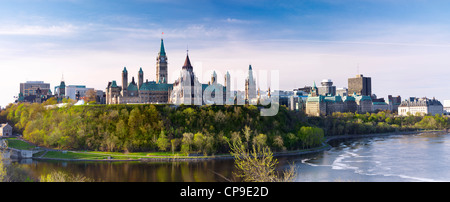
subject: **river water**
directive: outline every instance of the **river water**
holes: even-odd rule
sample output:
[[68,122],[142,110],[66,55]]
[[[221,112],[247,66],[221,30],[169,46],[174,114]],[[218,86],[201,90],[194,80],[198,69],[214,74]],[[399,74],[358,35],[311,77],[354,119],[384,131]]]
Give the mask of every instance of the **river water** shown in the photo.
[[[334,141],[330,143],[333,147],[329,150],[313,154],[279,158],[279,169],[284,169],[291,165],[295,166],[298,172],[295,181],[306,182],[417,182],[450,181],[450,134],[439,132],[441,133],[423,133],[411,135],[394,135],[377,137]],[[212,182],[233,180],[234,162],[230,160],[219,160],[196,162],[178,162],[174,163],[162,162],[74,162],[52,161],[36,161],[21,162],[21,167],[30,171],[31,175],[37,177],[55,170],[62,170],[87,177],[96,181],[113,182]]]

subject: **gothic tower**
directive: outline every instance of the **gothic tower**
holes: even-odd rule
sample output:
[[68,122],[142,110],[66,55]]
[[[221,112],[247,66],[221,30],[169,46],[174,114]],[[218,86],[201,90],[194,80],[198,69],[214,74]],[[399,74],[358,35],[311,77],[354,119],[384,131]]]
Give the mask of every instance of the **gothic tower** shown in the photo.
[[128,96],[127,92],[128,82],[128,73],[126,67],[124,67],[124,69],[122,73],[122,96],[126,97],[127,96]]
[[255,80],[253,76],[252,66],[250,65],[249,64],[249,69],[248,76],[245,81],[245,100],[250,103],[252,99],[257,98],[257,95],[256,84]]
[[161,44],[160,51],[157,57],[156,74],[156,81],[159,83],[163,83],[167,84],[168,75],[168,71],[167,58],[163,42],[163,39],[161,39]]
[[140,89],[143,83],[143,79],[144,75],[142,68],[140,68],[138,75],[138,89]]
[[66,95],[65,90],[66,86],[65,85],[64,77],[62,75],[62,77],[59,88],[59,96],[61,97],[65,97],[65,93]]
[[231,88],[231,86],[230,75],[228,71],[227,72],[224,79],[225,81],[225,83],[226,93],[229,93]]

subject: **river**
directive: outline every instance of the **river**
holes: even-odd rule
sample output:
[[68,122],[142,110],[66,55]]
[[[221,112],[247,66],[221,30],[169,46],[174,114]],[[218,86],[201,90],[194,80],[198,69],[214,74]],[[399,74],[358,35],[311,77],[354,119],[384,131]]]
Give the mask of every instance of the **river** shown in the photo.
[[[329,143],[334,147],[326,151],[305,155],[278,158],[280,163],[279,169],[283,169],[291,165],[296,166],[298,173],[295,181],[302,182],[421,182],[450,181],[450,134],[439,132],[435,133],[422,133],[411,135],[395,135],[357,139],[337,140]],[[22,168],[28,170],[32,176],[37,177],[55,170],[63,170],[75,174],[79,174],[96,181],[111,182],[212,182],[233,180],[234,162],[230,160],[216,160],[197,162],[86,162],[42,161],[33,160],[19,163]]]

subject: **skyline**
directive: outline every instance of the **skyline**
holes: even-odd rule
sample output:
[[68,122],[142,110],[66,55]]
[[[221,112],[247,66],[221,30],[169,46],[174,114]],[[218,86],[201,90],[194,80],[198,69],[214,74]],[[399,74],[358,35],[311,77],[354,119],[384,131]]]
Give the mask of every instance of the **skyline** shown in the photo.
[[[145,71],[144,79],[155,80],[157,54],[163,36],[169,63],[169,83],[174,81],[174,72],[181,70],[188,46],[190,58],[196,72],[196,65],[201,64],[204,71],[246,70],[250,63],[255,70],[267,70],[278,69],[280,73],[280,90],[288,90],[318,83],[323,79],[332,79],[337,88],[347,87],[347,79],[359,73],[372,78],[373,93],[386,99],[388,95],[407,97],[435,97],[440,100],[449,99],[450,81],[445,79],[449,72],[450,34],[448,7],[450,2],[436,1],[432,4],[421,1],[292,1],[192,1],[188,2],[172,0],[98,1],[94,3],[86,0],[65,0],[59,1],[22,0],[18,1],[5,1],[0,9],[0,67],[5,78],[0,81],[5,90],[0,102],[2,107],[13,101],[19,90],[19,84],[28,81],[41,80],[51,84],[52,91],[59,83],[63,74],[67,85],[83,85],[104,91],[109,80],[120,80],[120,71],[126,66],[132,76],[136,76],[140,66]],[[210,75],[204,75],[200,82],[206,82]],[[223,83],[223,78],[219,77],[219,82]]]

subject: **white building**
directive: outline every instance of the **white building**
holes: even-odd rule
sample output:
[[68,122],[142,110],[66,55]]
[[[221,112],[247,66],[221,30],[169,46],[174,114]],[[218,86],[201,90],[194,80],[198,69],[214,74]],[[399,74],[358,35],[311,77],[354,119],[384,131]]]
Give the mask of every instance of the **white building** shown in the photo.
[[86,92],[90,90],[94,90],[94,88],[86,88],[86,86],[82,85],[69,85],[67,86],[66,87],[65,92],[66,97],[69,97],[71,99],[76,100],[77,95],[79,92],[79,98],[84,97],[86,96]]
[[444,100],[443,111],[444,109],[444,114],[446,115],[450,115],[450,100]]
[[398,108],[398,114],[401,116],[405,116],[409,114],[414,115],[418,114],[423,115],[429,114],[434,116],[436,114],[443,114],[443,106],[440,101],[436,100],[435,98],[431,99],[425,98],[418,98],[412,97],[408,100],[406,100],[402,102]]

